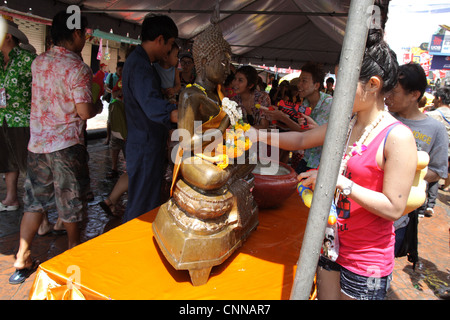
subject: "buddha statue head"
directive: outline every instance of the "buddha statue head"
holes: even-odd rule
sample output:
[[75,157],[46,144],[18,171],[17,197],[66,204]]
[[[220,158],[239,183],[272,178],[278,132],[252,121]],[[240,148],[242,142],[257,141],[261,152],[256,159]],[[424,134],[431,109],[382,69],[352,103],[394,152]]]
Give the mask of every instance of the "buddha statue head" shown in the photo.
[[228,42],[224,38],[221,30],[218,24],[212,21],[212,22],[195,40],[193,46],[193,54],[197,75],[196,82],[206,86],[214,87],[218,84],[223,84],[230,71],[231,55],[231,48]]

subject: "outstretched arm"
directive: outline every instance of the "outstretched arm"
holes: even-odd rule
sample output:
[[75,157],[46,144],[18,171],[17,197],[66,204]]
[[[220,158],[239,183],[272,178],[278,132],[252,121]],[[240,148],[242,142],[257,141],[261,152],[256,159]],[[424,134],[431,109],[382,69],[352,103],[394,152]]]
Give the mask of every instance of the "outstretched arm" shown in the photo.
[[254,130],[252,134],[256,137],[258,141],[266,143],[277,147],[284,150],[298,150],[307,149],[323,145],[325,138],[327,127],[327,123],[314,129],[308,131],[302,132],[292,131],[279,133],[265,130],[261,130],[251,129]]

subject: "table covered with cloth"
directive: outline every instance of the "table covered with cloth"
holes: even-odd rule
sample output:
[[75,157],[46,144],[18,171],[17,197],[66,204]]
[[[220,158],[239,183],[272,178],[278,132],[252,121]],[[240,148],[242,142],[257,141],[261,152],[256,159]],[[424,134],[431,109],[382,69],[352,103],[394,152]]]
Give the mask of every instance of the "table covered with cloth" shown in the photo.
[[36,276],[30,292],[30,299],[82,299],[147,300],[278,300],[289,299],[293,283],[309,209],[302,203],[297,191],[278,208],[260,210],[258,227],[243,244],[221,265],[213,267],[208,281],[204,286],[192,286],[188,270],[176,270],[166,260],[153,237],[152,224],[158,211],[157,208],[80,245],[73,248],[43,263],[38,267]]

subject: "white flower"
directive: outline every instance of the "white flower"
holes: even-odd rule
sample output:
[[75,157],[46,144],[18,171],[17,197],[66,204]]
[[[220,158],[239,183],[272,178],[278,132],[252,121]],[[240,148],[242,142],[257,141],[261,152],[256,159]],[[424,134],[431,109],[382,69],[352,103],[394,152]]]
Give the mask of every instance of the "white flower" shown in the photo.
[[242,118],[242,112],[241,108],[239,108],[237,103],[236,102],[229,99],[230,98],[225,97],[222,101],[222,107],[229,117],[232,125],[235,125],[238,120]]

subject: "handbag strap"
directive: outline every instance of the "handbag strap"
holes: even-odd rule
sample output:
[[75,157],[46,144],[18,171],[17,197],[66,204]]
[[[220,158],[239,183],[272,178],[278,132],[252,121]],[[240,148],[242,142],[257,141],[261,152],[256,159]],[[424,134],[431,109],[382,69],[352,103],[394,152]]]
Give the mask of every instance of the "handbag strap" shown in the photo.
[[438,111],[446,122],[449,124],[450,124],[450,122],[439,109],[436,109],[436,111]]
[[[399,121],[397,121],[390,125],[390,127],[387,132],[384,140],[383,149],[383,156],[385,153],[385,147],[387,140],[388,136],[392,129],[396,127],[398,125],[402,123]],[[386,158],[384,155],[384,159],[386,160]]]

